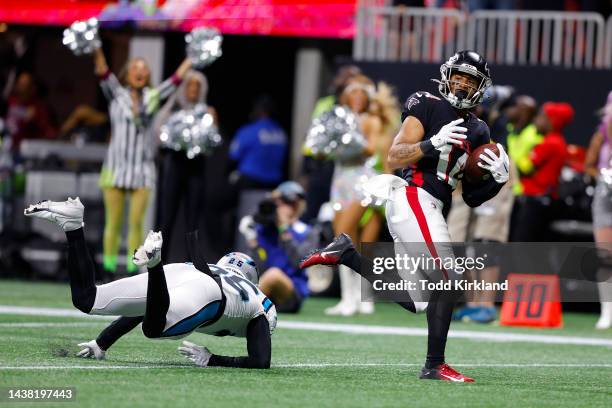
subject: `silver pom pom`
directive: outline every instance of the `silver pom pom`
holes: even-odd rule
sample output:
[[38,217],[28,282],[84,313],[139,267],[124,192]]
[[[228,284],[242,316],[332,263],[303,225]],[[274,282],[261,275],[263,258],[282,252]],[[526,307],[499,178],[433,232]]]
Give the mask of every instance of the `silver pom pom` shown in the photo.
[[602,181],[606,184],[609,189],[612,190],[612,164],[611,162],[611,167],[607,168],[602,168],[600,171]]
[[94,50],[101,47],[101,42],[98,33],[98,21],[95,17],[85,21],[75,21],[70,27],[65,29],[63,33],[63,44],[69,48],[77,56],[92,54]]
[[196,28],[185,36],[186,46],[186,52],[192,63],[195,68],[200,69],[205,67],[211,64],[222,55],[222,51],[221,47],[223,38],[219,31],[214,28]]
[[339,106],[335,106],[329,111],[323,113],[313,120],[305,141],[305,149],[313,154],[313,156],[339,160],[342,161],[348,161],[361,157],[366,144],[365,140],[358,127],[357,116],[346,107]]
[[213,150],[222,144],[222,139],[215,124],[212,116],[208,111],[205,105],[199,104],[192,109],[186,110],[181,110],[171,115],[165,125],[161,126],[160,139],[162,146],[177,151],[184,151],[190,159],[202,154],[206,155],[211,154]]

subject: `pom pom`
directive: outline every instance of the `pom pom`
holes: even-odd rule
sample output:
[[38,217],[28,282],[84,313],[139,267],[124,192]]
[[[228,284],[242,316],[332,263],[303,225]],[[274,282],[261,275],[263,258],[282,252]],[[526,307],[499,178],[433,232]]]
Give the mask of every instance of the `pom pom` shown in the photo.
[[223,38],[219,31],[214,28],[199,28],[193,30],[185,36],[186,46],[186,53],[195,68],[200,69],[205,67],[211,64],[222,55],[222,51],[221,47]]
[[186,110],[181,110],[171,115],[166,123],[161,127],[160,138],[162,146],[177,151],[183,151],[189,159],[194,158],[199,155],[210,155],[216,148],[222,144],[222,138],[214,121],[212,116],[208,111],[205,105],[199,104],[192,109]]
[[313,120],[305,141],[305,149],[311,153],[315,157],[321,158],[336,159],[340,161],[348,161],[356,159],[363,155],[363,150],[366,144],[365,140],[358,127],[357,116],[347,108],[340,106],[335,106],[329,111],[323,113]]
[[75,55],[79,56],[92,54],[97,49],[101,47],[101,42],[98,33],[98,21],[95,17],[85,21],[75,21],[70,27],[65,29],[63,33],[63,44],[69,48]]

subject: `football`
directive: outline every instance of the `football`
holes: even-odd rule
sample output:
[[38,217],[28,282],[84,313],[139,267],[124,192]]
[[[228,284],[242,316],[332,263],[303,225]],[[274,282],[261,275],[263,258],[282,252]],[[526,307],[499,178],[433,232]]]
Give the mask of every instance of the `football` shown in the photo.
[[499,150],[496,144],[489,143],[491,144],[485,144],[480,146],[474,150],[472,152],[469,156],[466,164],[464,170],[464,175],[467,180],[472,183],[477,184],[487,180],[491,175],[488,171],[478,166],[478,164],[480,161],[480,155],[484,153],[484,150],[488,148],[493,151],[497,155],[499,155]]

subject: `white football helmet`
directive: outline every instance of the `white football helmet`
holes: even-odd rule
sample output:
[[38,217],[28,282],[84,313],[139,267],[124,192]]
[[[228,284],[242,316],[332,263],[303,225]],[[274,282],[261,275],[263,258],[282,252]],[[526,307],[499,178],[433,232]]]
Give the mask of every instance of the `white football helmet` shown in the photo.
[[218,266],[222,268],[240,275],[254,284],[257,285],[259,276],[255,261],[249,256],[240,252],[231,252],[222,257],[217,263]]

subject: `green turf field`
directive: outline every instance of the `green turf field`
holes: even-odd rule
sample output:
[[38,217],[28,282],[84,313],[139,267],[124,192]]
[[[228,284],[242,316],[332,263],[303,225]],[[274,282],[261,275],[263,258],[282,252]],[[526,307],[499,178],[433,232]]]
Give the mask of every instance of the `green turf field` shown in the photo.
[[[208,407],[229,406],[252,407],[376,407],[380,406],[477,407],[583,407],[612,406],[612,331],[594,331],[596,315],[564,314],[565,328],[556,330],[541,330],[456,323],[450,329],[466,335],[465,331],[473,331],[476,338],[450,338],[447,350],[447,361],[466,374],[476,378],[474,385],[418,380],[416,376],[424,359],[426,339],[423,335],[382,334],[365,333],[365,328],[425,328],[425,315],[414,316],[391,304],[378,305],[376,315],[345,318],[324,317],[321,311],[334,301],[315,299],[307,301],[302,314],[295,316],[279,315],[279,327],[273,337],[273,369],[263,371],[213,368],[205,369],[193,368],[176,351],[179,342],[170,340],[153,341],[145,338],[138,329],[122,339],[108,352],[106,361],[84,360],[72,356],[78,351],[77,343],[93,339],[108,321],[87,318],[0,313],[0,387],[76,387],[77,401],[64,406],[151,407],[195,406]],[[0,281],[0,305],[71,309],[68,285]],[[228,354],[246,353],[245,341],[241,339],[210,337],[195,333],[188,340],[207,346],[215,353]],[[498,341],[481,338],[489,332],[505,334],[555,336],[558,345],[526,340]],[[569,344],[578,338],[579,343],[587,337],[603,345]],[[306,322],[322,324],[310,329],[298,328]],[[8,404],[0,402],[4,406],[38,406],[42,404]],[[353,324],[354,333],[346,333],[347,324]],[[54,403],[46,403],[41,406],[58,406]]]

